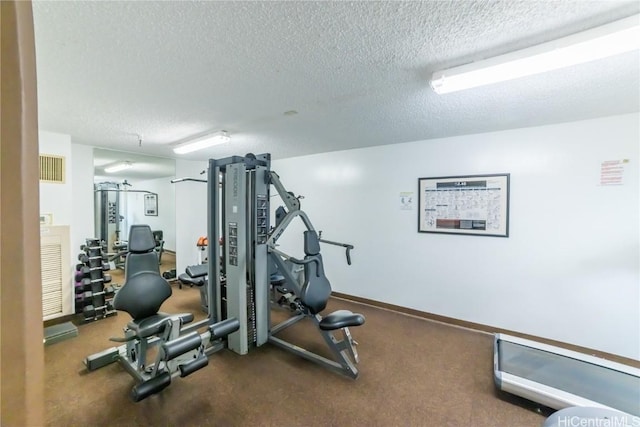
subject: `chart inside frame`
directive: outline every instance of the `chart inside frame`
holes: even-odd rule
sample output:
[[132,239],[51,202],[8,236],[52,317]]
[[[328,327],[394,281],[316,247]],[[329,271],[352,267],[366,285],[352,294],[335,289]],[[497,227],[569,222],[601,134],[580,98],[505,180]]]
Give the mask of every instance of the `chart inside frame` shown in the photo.
[[418,179],[419,192],[418,215],[418,232],[456,234],[501,237],[509,237],[509,196],[510,174],[500,174],[422,178]]
[[155,193],[144,194],[144,216],[158,216],[158,199],[157,201],[158,195]]

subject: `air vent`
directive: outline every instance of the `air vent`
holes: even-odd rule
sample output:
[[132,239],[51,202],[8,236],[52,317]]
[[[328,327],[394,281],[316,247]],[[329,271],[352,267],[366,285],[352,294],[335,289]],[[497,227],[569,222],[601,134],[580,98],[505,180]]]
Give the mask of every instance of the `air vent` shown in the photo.
[[63,300],[62,289],[63,285],[62,278],[62,263],[61,256],[62,252],[60,243],[46,244],[41,245],[42,290],[43,304],[43,317],[46,317],[63,313]]
[[40,182],[57,183],[65,183],[65,158],[60,156],[48,155],[44,154],[39,156],[40,164]]
[[43,320],[49,320],[56,317],[73,314],[73,287],[70,276],[71,270],[70,265],[69,226],[43,226],[40,230],[40,252],[42,288],[42,298]]

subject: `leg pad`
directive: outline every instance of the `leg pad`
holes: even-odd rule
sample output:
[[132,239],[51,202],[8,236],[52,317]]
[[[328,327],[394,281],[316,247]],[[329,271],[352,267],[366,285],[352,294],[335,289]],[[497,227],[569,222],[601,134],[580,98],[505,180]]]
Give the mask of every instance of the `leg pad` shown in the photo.
[[188,363],[179,365],[178,367],[180,371],[180,376],[185,377],[198,370],[208,365],[208,358],[202,354],[200,357],[189,362]]
[[230,318],[212,325],[208,328],[211,334],[211,339],[214,340],[225,337],[230,334],[238,330],[240,325],[239,319],[234,318]]
[[187,352],[198,348],[202,344],[202,340],[199,334],[195,330],[193,332],[162,344],[162,349],[165,356],[165,360],[171,360]]
[[161,391],[165,388],[170,385],[171,381],[171,376],[169,372],[165,372],[144,382],[138,384],[133,387],[131,391],[130,397],[134,402],[138,402],[144,399],[153,394],[157,393]]

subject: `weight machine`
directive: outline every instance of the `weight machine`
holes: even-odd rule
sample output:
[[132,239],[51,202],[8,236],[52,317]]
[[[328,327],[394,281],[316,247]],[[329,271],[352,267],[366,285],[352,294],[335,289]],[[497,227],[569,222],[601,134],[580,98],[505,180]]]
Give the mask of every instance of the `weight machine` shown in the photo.
[[[350,261],[349,252],[354,246],[320,239],[309,218],[300,208],[300,200],[292,193],[287,191],[276,173],[270,170],[271,160],[269,153],[256,156],[249,154],[245,157],[235,156],[219,160],[209,160],[208,193],[209,211],[208,236],[209,242],[223,241],[224,245],[209,245],[209,260],[222,260],[218,262],[209,262],[209,296],[210,306],[215,307],[217,319],[238,318],[241,327],[227,338],[229,348],[239,354],[246,354],[252,346],[258,347],[268,342],[354,379],[358,376],[356,343],[349,332],[349,327],[363,325],[365,316],[342,309],[323,317],[320,313],[324,309],[331,294],[331,286],[325,275],[320,248],[322,242],[346,247],[348,261]],[[311,319],[316,326],[334,356],[332,360],[303,349],[276,336],[279,332],[306,318]],[[297,259],[277,249],[277,241],[295,218],[300,218],[306,229],[304,236],[305,259]],[[294,315],[278,325],[271,325],[270,286],[280,289]],[[270,189],[272,185],[285,204],[277,209],[276,227],[270,229]],[[335,337],[335,332],[342,332],[342,338]]]
[[120,192],[125,190],[120,190],[120,184],[113,182],[94,183],[95,210],[95,233],[97,238],[106,243],[108,252],[112,248],[114,244],[120,240],[121,228],[121,223],[123,218],[120,214],[121,207]]
[[[304,211],[300,209],[299,198],[287,191],[276,173],[270,170],[270,154],[248,155],[208,160],[208,242],[222,241],[224,245],[212,244],[208,246],[208,299],[210,313],[214,313],[217,320],[236,318],[240,323],[239,329],[227,337],[228,348],[239,354],[246,354],[254,347],[258,347],[268,342],[335,371],[353,378],[358,377],[356,344],[347,328],[363,325],[365,316],[342,309],[323,317],[320,313],[325,308],[331,293],[331,286],[325,275],[319,243],[325,243],[345,247],[349,264],[351,245],[321,239]],[[308,317],[318,328],[335,359],[331,360],[294,345],[276,336],[279,332]],[[277,241],[295,218],[301,219],[304,225],[305,259],[297,259],[277,249]],[[293,316],[278,325],[271,325],[271,297],[273,288],[281,290],[286,297]],[[275,228],[270,228],[270,189],[272,185],[285,205],[278,208]],[[191,178],[182,178],[174,181],[202,181]],[[343,333],[341,338],[334,336],[338,332]]]
[[[226,347],[241,355],[268,342],[351,378],[358,377],[356,344],[347,328],[363,325],[365,316],[346,310],[339,310],[325,316],[321,315],[331,294],[331,286],[325,275],[320,248],[320,242],[346,247],[348,263],[351,245],[320,239],[296,196],[285,189],[276,173],[270,170],[270,154],[256,156],[249,154],[244,157],[235,156],[219,160],[209,159],[208,181],[182,178],[171,182],[192,181],[207,182],[208,220],[208,245],[208,263],[189,270],[192,277],[207,276],[206,285],[208,318],[195,323],[191,313],[171,314],[157,312],[161,305],[171,294],[171,287],[159,273],[158,263],[154,253],[155,242],[149,225],[131,226],[125,283],[115,296],[113,308],[129,313],[133,319],[124,330],[124,337],[110,339],[124,344],[87,357],[84,362],[90,372],[117,360],[137,381],[130,394],[133,401],[139,401],[166,388],[174,377],[184,377],[206,366],[210,355]],[[275,334],[306,318],[312,319],[336,360],[331,360],[285,341]],[[296,259],[276,248],[276,242],[294,218],[300,218],[305,226],[304,239],[305,259]],[[271,295],[283,293],[293,316],[276,326],[270,324]],[[278,209],[276,228],[270,229],[270,188],[272,184],[286,205]],[[153,347],[158,348],[154,362],[147,363],[147,351]],[[339,331],[343,334],[341,338],[333,335]]]
[[[113,182],[94,183],[95,236],[104,243],[109,261],[114,263],[116,268],[124,268],[124,259],[127,253],[127,229],[122,227],[122,223],[128,224],[127,219],[120,213],[124,210],[126,214],[128,204],[127,195],[131,193],[156,194],[150,191],[129,189],[131,185],[125,180],[121,184]],[[162,258],[164,242],[161,230],[154,230],[154,236],[156,240],[156,250],[160,264]]]

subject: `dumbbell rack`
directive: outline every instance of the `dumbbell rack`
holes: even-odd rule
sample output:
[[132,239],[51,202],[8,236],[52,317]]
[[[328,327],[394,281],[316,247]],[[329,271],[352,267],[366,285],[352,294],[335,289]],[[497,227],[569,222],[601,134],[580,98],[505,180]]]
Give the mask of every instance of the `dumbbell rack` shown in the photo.
[[75,306],[77,314],[82,314],[85,321],[92,321],[102,319],[109,316],[117,314],[112,305],[113,298],[115,294],[115,289],[111,286],[106,285],[111,282],[111,276],[105,272],[110,269],[102,242],[98,239],[92,238],[87,238],[86,243],[80,247],[81,251],[78,256],[80,263],[76,265],[75,282]]

